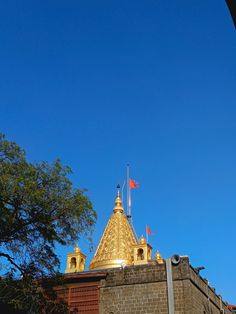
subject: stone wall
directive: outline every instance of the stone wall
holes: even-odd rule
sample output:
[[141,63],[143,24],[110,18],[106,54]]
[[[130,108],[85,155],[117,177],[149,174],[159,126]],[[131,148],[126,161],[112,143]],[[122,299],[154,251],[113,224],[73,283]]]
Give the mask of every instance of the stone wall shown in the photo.
[[102,291],[100,289],[100,305],[101,303],[100,312],[102,314],[108,314],[112,313],[117,314],[127,314],[132,313],[136,314],[147,313],[163,313],[168,314],[167,307],[167,300],[166,287],[165,283],[151,283],[147,284],[138,284],[122,286],[115,287],[111,287]]
[[[209,287],[209,286],[206,281],[205,281],[193,270],[191,266],[189,268],[190,274],[191,290],[193,309],[191,313],[198,314],[198,313],[215,314],[222,313],[227,314],[232,313],[226,306],[226,305],[215,292],[213,288]],[[219,310],[224,310],[222,311]]]
[[[165,264],[159,265],[154,262],[147,265],[133,266],[107,270],[107,277],[101,281],[100,292],[100,314],[152,314],[156,313],[163,314],[168,314],[167,286],[166,281],[166,269]],[[174,292],[175,314],[220,314],[220,308],[224,309],[224,314],[228,314],[233,313],[223,304],[221,305],[221,300],[207,284],[194,270],[190,265],[187,257],[183,257],[178,265],[172,267]]]

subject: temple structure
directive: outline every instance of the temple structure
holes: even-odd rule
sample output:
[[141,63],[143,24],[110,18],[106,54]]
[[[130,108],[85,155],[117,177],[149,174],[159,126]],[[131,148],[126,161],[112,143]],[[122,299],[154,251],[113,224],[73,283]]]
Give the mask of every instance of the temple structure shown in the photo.
[[77,244],[77,246],[75,248],[73,253],[71,253],[67,254],[67,266],[65,272],[66,273],[70,273],[81,272],[85,270],[85,264],[86,256],[82,253],[80,249]]
[[152,258],[152,247],[146,243],[146,240],[142,236],[139,241],[137,241],[133,229],[130,224],[125,214],[124,215],[124,210],[120,196],[120,192],[118,188],[117,196],[115,202],[115,206],[113,210],[113,213],[109,220],[99,244],[96,252],[92,261],[90,265],[90,269],[99,269],[119,267],[123,267],[128,265],[139,264],[147,264]]
[[[112,214],[108,222],[97,249],[89,267],[90,270],[97,270],[124,267],[130,265],[138,265],[147,264],[152,261],[152,246],[146,242],[145,238],[141,236],[140,240],[137,240],[133,229],[128,220],[125,214],[120,194],[119,187],[115,201],[115,206]],[[74,252],[67,255],[67,264],[66,273],[72,273],[76,271],[84,270],[85,257],[81,252],[79,248],[77,247]],[[157,253],[156,257],[159,263],[163,262],[161,255]],[[76,265],[80,265],[82,260],[82,265],[79,269]]]
[[96,314],[152,314],[156,313],[163,314],[228,314],[232,313],[229,306],[223,301],[221,296],[216,294],[215,290],[209,286],[208,281],[201,277],[198,269],[193,268],[189,262],[189,258],[175,255],[171,258],[163,259],[158,251],[153,259],[152,255],[152,248],[142,235],[138,241],[131,225],[124,212],[119,190],[118,188],[114,208],[89,267],[89,271],[85,271],[85,261],[86,257],[77,245],[73,253],[67,254],[67,263],[64,286],[54,287],[59,299],[67,302],[71,313]]

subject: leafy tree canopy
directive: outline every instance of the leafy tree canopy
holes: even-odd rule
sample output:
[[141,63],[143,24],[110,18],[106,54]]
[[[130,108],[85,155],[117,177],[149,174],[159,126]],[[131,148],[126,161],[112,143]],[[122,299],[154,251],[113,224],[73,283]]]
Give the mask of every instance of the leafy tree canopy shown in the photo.
[[67,245],[75,242],[81,234],[89,237],[96,220],[96,214],[89,199],[84,195],[84,191],[73,187],[69,175],[72,173],[70,168],[61,164],[60,159],[51,164],[47,162],[32,163],[27,161],[25,151],[19,147],[16,143],[6,140],[4,135],[0,133],[0,243],[1,273],[5,272],[14,277],[35,279],[42,276],[56,273],[59,268],[59,260],[55,252],[55,244]]

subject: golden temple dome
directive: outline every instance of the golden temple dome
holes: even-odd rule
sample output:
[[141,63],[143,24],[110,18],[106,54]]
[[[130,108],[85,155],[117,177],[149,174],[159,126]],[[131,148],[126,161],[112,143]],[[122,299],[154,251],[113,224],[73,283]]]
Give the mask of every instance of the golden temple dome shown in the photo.
[[108,222],[95,254],[89,268],[92,269],[101,269],[119,267],[127,265],[131,265],[133,262],[133,249],[137,242],[134,233],[130,224],[125,214],[120,195],[119,186],[118,190],[113,211],[114,212],[111,216]]

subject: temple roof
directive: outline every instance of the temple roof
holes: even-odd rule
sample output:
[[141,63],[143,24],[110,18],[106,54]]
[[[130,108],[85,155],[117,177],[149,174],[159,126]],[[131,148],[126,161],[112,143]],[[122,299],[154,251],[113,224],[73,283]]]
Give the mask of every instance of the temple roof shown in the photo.
[[137,244],[136,238],[128,220],[124,212],[122,201],[120,197],[120,192],[118,187],[118,190],[115,202],[115,206],[113,210],[113,214],[111,215],[99,244],[92,261],[90,265],[90,269],[101,269],[117,267],[128,265],[131,265],[133,260],[133,245]]

